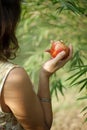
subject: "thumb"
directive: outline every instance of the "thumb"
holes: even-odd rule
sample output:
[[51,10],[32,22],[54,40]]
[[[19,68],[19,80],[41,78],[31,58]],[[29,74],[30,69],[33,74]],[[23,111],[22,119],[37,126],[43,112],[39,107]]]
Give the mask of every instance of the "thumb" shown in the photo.
[[55,64],[56,63],[64,58],[65,54],[66,54],[65,51],[63,51],[58,54],[57,55],[54,59]]

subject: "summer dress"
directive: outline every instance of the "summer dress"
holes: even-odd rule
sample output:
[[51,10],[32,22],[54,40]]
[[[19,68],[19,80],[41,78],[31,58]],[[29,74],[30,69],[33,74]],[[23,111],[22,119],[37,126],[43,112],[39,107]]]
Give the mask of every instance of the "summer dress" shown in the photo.
[[[15,118],[12,113],[7,113],[3,112],[2,108],[1,107],[1,103],[0,106],[0,130],[24,130],[20,125]],[[9,73],[13,68],[17,67],[19,67],[9,62],[4,62],[0,61],[0,94],[1,96],[2,89],[4,85],[6,79]]]

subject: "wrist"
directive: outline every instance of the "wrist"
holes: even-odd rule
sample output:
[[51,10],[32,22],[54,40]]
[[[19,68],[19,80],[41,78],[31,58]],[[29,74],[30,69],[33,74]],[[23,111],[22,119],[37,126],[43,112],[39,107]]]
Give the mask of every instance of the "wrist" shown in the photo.
[[40,71],[40,75],[41,77],[45,77],[45,78],[49,79],[52,74],[53,73],[51,73],[47,71],[42,67]]
[[47,103],[51,103],[51,97],[43,97],[38,95],[40,101],[43,102]]

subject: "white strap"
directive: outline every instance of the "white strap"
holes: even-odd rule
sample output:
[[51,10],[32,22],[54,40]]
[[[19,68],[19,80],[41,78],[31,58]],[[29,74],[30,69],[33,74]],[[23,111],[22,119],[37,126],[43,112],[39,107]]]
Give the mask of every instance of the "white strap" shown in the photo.
[[9,73],[15,66],[11,66],[11,68],[10,66],[6,73],[0,85],[0,94],[1,96],[1,92],[4,85],[6,79]]
[[[16,66],[10,66],[5,75],[0,85],[0,96],[2,91],[2,90],[7,77],[12,69],[17,68],[15,67],[19,67],[15,65]],[[0,111],[3,112],[2,108],[1,107],[1,103],[0,105]]]

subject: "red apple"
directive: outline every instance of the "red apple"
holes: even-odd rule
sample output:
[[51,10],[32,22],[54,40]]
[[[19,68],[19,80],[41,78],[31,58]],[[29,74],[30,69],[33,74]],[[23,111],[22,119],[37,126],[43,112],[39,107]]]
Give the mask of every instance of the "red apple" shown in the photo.
[[64,44],[66,43],[59,41],[55,42],[52,42],[52,45],[50,49],[46,50],[46,52],[49,52],[52,57],[55,58],[57,54],[58,54],[62,51],[65,51],[65,55],[64,58],[68,58],[67,57],[69,54],[69,47]]

